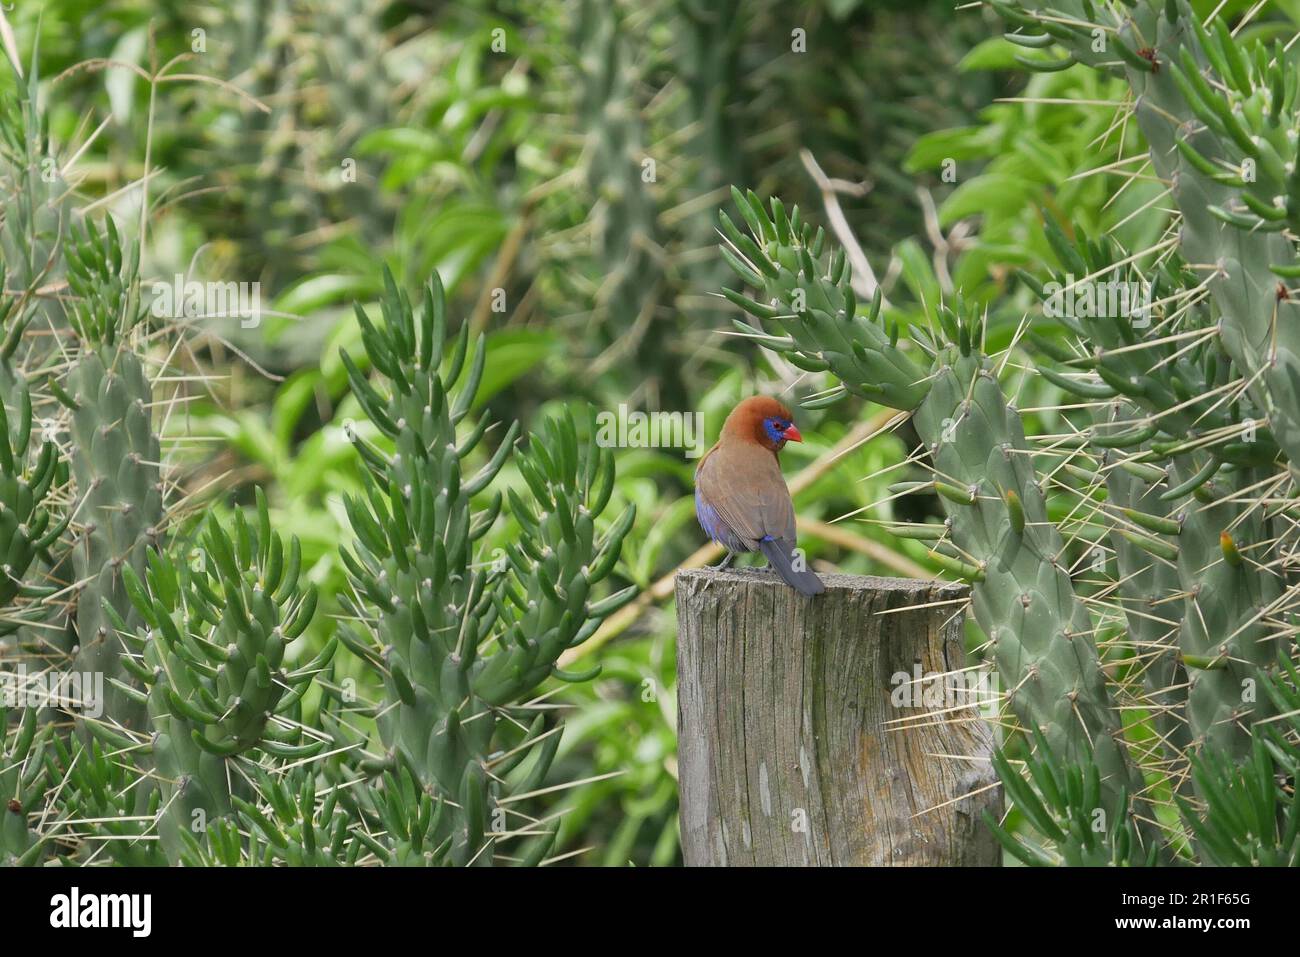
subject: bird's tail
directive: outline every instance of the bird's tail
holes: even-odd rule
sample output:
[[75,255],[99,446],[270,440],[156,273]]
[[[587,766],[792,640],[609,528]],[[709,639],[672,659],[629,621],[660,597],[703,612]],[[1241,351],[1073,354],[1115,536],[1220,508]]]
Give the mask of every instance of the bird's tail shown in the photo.
[[805,597],[824,592],[824,584],[816,574],[809,569],[797,570],[792,565],[792,546],[782,539],[767,538],[758,542],[759,548],[784,581]]

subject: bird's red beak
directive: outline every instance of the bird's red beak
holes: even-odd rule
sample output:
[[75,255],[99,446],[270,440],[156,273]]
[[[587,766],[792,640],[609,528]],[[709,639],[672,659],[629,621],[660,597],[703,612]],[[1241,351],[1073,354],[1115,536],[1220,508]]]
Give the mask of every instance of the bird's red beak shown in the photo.
[[797,427],[792,424],[784,431],[784,437],[787,441],[800,442],[802,441],[802,436]]

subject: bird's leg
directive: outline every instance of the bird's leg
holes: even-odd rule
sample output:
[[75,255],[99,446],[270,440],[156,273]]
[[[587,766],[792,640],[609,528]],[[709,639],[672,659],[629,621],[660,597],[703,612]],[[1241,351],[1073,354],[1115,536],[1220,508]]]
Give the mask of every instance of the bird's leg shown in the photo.
[[735,552],[728,551],[722,561],[714,566],[710,566],[711,570],[715,570],[719,571],[727,569],[731,564],[735,557]]

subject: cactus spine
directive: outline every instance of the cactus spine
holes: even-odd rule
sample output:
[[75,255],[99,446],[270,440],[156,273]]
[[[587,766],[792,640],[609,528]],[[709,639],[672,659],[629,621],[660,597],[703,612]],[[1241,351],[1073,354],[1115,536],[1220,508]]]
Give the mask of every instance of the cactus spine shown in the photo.
[[[1294,476],[1300,445],[1299,352],[1285,279],[1300,274],[1291,230],[1300,222],[1300,182],[1295,175],[1295,115],[1300,93],[1300,75],[1278,46],[1242,48],[1221,17],[1205,25],[1184,0],[1137,4],[1100,52],[1089,43],[1096,11],[1086,0],[1046,8],[1034,3],[996,5],[1022,38],[1035,30],[1080,62],[1121,71],[1134,90],[1136,119],[1149,145],[1152,167],[1169,184],[1181,218],[1179,233],[1182,259],[1208,267],[1204,281],[1185,270],[1172,286],[1184,300],[1203,285],[1218,316],[1217,328],[1203,317],[1195,324],[1217,333],[1218,343],[1242,379],[1248,398],[1227,402],[1219,397],[1227,362],[1215,369],[1213,357],[1161,367],[1142,377],[1105,377],[1121,392],[1161,381],[1181,388],[1180,393],[1147,391],[1147,408],[1184,409],[1162,423],[1164,431],[1193,440],[1151,444],[1156,453],[1172,455],[1165,497],[1192,494],[1180,504],[1177,565],[1185,604],[1179,640],[1189,675],[1187,714],[1193,745],[1240,762],[1251,760],[1251,725],[1271,714],[1272,702],[1254,698],[1254,684],[1274,665],[1291,629],[1283,620],[1288,596],[1285,564],[1277,559],[1285,531],[1256,500],[1269,494],[1290,494],[1270,468],[1280,451]],[[1190,423],[1185,412],[1201,410]]]

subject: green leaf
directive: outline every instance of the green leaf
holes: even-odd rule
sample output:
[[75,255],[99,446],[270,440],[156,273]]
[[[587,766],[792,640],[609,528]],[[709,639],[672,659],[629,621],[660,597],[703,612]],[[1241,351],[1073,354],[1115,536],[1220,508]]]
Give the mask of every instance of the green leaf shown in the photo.
[[1001,128],[996,125],[974,127],[962,127],[929,133],[918,138],[904,161],[903,170],[912,174],[941,167],[945,160],[965,161],[987,157],[996,148],[1002,137]]
[[[375,291],[374,278],[334,273],[310,275],[291,286],[275,300],[273,307],[275,311],[289,313],[306,317],[328,306],[343,304],[355,299],[367,297]],[[274,337],[268,329],[268,340],[273,341],[288,327],[287,323],[278,325]]]
[[940,225],[946,228],[967,216],[986,215],[994,212],[1009,215],[1025,207],[1038,185],[1024,178],[1007,174],[991,173],[974,177],[960,184],[941,204],[938,210]]
[[992,37],[982,41],[967,53],[957,64],[957,72],[962,73],[980,71],[1017,70],[1016,54],[1020,52],[1020,48],[1002,37]]

